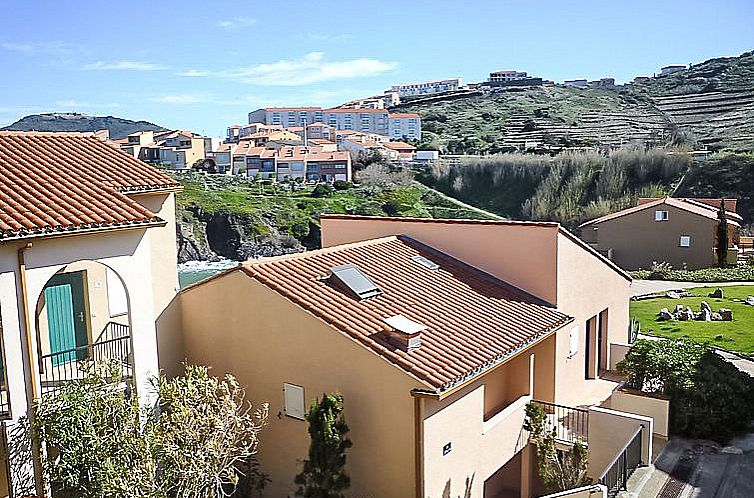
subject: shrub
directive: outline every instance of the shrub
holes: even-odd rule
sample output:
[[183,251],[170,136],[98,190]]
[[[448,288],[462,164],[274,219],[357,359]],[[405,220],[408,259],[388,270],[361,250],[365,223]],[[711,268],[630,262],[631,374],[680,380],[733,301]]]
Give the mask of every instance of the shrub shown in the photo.
[[299,485],[296,495],[306,498],[341,498],[346,496],[342,493],[350,487],[350,478],[344,471],[346,460],[345,451],[353,445],[347,435],[349,429],[342,415],[343,407],[343,397],[339,394],[323,394],[321,401],[314,399],[306,417],[309,426],[308,430],[311,440],[308,457],[304,462],[303,472],[296,476],[295,483]]
[[638,270],[629,272],[632,277],[638,279],[664,280],[690,282],[701,282],[705,283],[714,282],[721,282],[754,281],[754,266],[750,265],[738,265],[734,267],[720,268],[708,268],[692,270],[674,269],[671,267],[657,267],[650,270]]
[[618,371],[627,376],[629,385],[646,392],[663,394],[670,397],[670,429],[673,433],[693,438],[711,439],[723,443],[748,429],[754,407],[754,383],[750,377],[725,360],[709,347],[687,339],[672,340],[639,340],[634,343],[623,361],[618,364]]
[[340,180],[336,180],[333,184],[334,189],[337,190],[345,190],[349,189],[353,187],[353,185],[351,182]]
[[329,185],[325,184],[317,184],[313,190],[311,196],[317,198],[330,197],[333,193],[333,187]]

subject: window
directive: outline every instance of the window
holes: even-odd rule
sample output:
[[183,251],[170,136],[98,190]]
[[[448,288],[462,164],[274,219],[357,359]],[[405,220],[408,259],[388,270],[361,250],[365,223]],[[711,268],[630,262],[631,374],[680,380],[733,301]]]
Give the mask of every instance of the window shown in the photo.
[[304,387],[291,384],[284,383],[283,387],[284,397],[284,415],[301,420],[305,420]]
[[682,247],[690,247],[691,239],[691,237],[686,235],[682,235],[681,237],[680,235],[679,246]]
[[664,211],[659,210],[655,211],[655,221],[665,221],[669,219],[668,212],[669,211]]

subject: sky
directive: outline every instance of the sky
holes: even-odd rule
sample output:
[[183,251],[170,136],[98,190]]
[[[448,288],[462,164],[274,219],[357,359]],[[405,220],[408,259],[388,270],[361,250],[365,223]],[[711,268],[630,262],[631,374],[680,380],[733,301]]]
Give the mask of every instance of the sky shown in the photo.
[[187,129],[213,136],[222,136],[228,124],[245,123],[248,111],[267,106],[333,106],[352,99],[381,93],[393,84],[461,76],[465,82],[483,81],[492,70],[515,69],[556,81],[613,76],[620,83],[639,75],[653,75],[663,65],[697,63],[713,57],[732,56],[754,49],[754,0],[511,1],[501,0],[265,1],[208,2],[163,0],[93,1],[83,0],[0,0],[0,127],[28,114],[46,112],[75,112],[146,120],[170,128]]

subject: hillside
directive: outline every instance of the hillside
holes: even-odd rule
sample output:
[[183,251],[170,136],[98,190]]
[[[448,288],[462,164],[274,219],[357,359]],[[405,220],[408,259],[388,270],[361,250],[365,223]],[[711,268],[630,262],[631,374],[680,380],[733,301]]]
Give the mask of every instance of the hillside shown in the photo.
[[511,88],[504,92],[461,94],[398,106],[401,111],[419,113],[423,119],[424,144],[453,154],[478,154],[532,150],[544,151],[576,146],[617,146],[635,141],[650,146],[660,146],[670,143],[682,143],[695,148],[705,146],[713,150],[754,151],[754,52],[749,52],[737,57],[713,59],[696,65],[687,70],[654,79],[646,83],[624,85],[615,89],[547,87]]
[[404,185],[365,185],[357,187],[346,184],[344,189],[316,192],[310,186],[291,191],[291,185],[267,185],[218,175],[205,177],[195,173],[173,173],[183,183],[184,189],[177,197],[178,242],[179,258],[181,262],[192,260],[212,260],[222,257],[235,260],[276,255],[319,247],[319,214],[324,213],[450,218],[495,218],[496,216],[462,204],[420,184],[410,181]]
[[90,132],[105,129],[110,130],[110,137],[114,139],[122,138],[132,133],[145,130],[162,131],[167,129],[146,121],[136,121],[110,116],[93,116],[76,113],[46,113],[26,116],[8,126],[1,129],[4,130],[33,131],[77,131]]

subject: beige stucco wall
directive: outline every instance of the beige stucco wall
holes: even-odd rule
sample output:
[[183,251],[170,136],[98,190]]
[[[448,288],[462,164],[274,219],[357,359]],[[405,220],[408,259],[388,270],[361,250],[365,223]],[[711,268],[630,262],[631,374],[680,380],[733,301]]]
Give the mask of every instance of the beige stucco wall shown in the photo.
[[648,395],[630,391],[616,390],[612,395],[608,401],[608,407],[614,410],[646,416],[653,418],[653,433],[668,438],[669,409],[669,400],[660,397]]
[[180,332],[180,305],[175,297],[179,286],[177,268],[176,224],[175,219],[175,193],[161,193],[139,194],[131,195],[134,200],[154,213],[168,223],[163,227],[150,229],[148,233],[149,243],[152,248],[150,257],[153,274],[152,285],[152,293],[154,297],[154,311],[157,318],[157,330],[159,361],[159,368],[170,375],[177,375],[180,371],[180,365],[185,356],[182,336]]
[[[534,373],[533,380],[534,398],[539,397],[539,392],[551,392],[554,379],[550,376],[555,337],[550,336],[442,400],[425,399],[423,408],[424,418],[423,434],[424,448],[424,496],[432,497],[455,496],[465,496],[467,483],[471,483],[471,498],[482,498],[485,481],[491,477],[523,447],[524,441],[519,438],[524,420],[524,409],[528,401],[532,399],[530,385],[530,368]],[[451,452],[443,456],[443,447],[450,442]],[[493,413],[491,407],[498,407]]]
[[[558,270],[558,309],[575,318],[573,325],[558,334],[556,370],[556,402],[571,405],[580,405],[598,403],[609,397],[614,385],[597,379],[585,380],[586,321],[607,310],[607,331],[602,353],[603,357],[607,357],[606,367],[610,365],[610,343],[625,343],[628,334],[630,290],[630,281],[613,268],[598,260],[596,255],[587,251],[580,243],[561,233],[557,238],[558,248],[557,264]],[[570,341],[569,332],[572,327],[578,327],[579,341],[577,354],[569,358]],[[598,352],[596,340],[591,352]],[[593,355],[591,362],[597,363],[597,356]]]
[[[602,251],[612,250],[612,259],[620,266],[627,269],[650,268],[653,262],[667,262],[679,269],[685,265],[691,269],[713,266],[715,260],[714,253],[715,221],[665,204],[585,227],[582,231],[583,240],[595,241],[598,249]],[[668,211],[668,221],[655,221],[655,213],[658,209]],[[679,247],[680,235],[691,235],[691,247]]]
[[283,412],[283,382],[304,386],[306,406],[325,392],[341,392],[345,401],[344,416],[351,429],[349,436],[355,445],[348,451],[347,470],[353,480],[349,496],[413,497],[415,492],[415,422],[412,389],[422,387],[420,383],[401,370],[238,270],[180,293],[186,355],[190,362],[211,365],[216,376],[230,371],[247,388],[247,397],[256,404],[270,402],[269,424],[261,434],[260,463],[272,480],[264,496],[275,497],[294,496],[294,476],[302,469],[300,461],[306,458],[309,442],[306,422],[285,416]]
[[537,225],[522,223],[504,223],[476,221],[465,223],[451,222],[445,223],[441,220],[430,220],[426,221],[355,218],[348,219],[323,217],[321,221],[322,229],[322,246],[326,247],[387,236],[404,234],[487,272],[533,294],[550,303],[557,302],[556,275],[556,245],[555,240],[558,230],[556,225]]
[[629,441],[631,437],[638,428],[643,425],[642,440],[642,464],[647,465],[652,461],[652,443],[653,423],[651,418],[635,414],[627,413],[599,407],[593,407],[589,409],[588,429],[589,438],[588,455],[588,475],[594,479],[598,479],[617,454]]

